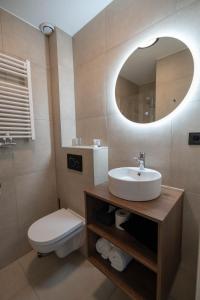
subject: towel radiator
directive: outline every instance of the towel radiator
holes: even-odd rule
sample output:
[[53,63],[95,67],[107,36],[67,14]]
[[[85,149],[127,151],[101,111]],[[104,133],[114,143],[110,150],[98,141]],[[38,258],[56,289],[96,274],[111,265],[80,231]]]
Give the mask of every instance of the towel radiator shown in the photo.
[[0,147],[10,144],[14,144],[13,139],[25,138],[34,140],[35,138],[34,119],[33,114],[32,91],[30,62],[27,60],[22,60],[0,53]]

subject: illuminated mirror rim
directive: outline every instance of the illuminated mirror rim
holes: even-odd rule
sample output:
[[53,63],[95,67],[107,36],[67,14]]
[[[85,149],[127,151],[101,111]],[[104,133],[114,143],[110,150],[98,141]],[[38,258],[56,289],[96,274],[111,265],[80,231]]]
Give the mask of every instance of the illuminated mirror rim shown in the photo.
[[[186,42],[184,38],[181,38],[175,35],[165,34],[164,35],[160,34],[158,35],[149,36],[147,37],[142,39],[138,42],[134,43],[133,44],[124,54],[120,61],[119,60],[118,66],[113,79],[112,91],[112,95],[114,107],[116,111],[123,121],[124,121],[130,124],[128,125],[133,125],[139,127],[151,127],[155,125],[159,125],[164,122],[172,119],[183,108],[188,100],[189,96],[191,97],[192,95],[192,91],[194,91],[195,90],[194,85],[195,87],[194,81],[195,83],[196,73],[196,62],[195,55],[193,47],[189,47],[187,41]],[[171,38],[176,39],[180,41],[185,44],[190,51],[193,61],[193,74],[190,86],[185,96],[182,100],[180,104],[170,113],[164,117],[158,120],[152,122],[146,123],[140,123],[132,121],[124,116],[118,107],[115,92],[118,77],[122,68],[128,59],[137,49],[142,48],[146,48],[142,46],[145,44],[149,44],[147,43],[152,40],[157,40],[161,38],[166,38]]]

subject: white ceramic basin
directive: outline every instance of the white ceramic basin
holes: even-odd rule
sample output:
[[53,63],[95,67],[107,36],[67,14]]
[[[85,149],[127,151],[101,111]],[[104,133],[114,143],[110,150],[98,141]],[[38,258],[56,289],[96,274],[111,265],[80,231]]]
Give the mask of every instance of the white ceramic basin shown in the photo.
[[144,170],[139,170],[139,168],[133,167],[123,167],[119,168],[113,169],[108,172],[109,184],[109,191],[114,195],[120,198],[132,201],[148,201],[156,198],[160,195],[161,191],[161,183],[162,175],[157,171],[150,169],[145,168]]

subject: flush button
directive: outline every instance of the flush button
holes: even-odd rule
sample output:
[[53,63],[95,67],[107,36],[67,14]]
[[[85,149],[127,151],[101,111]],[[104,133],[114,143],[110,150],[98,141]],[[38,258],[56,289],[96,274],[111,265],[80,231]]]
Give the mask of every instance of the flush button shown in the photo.
[[68,169],[74,170],[77,171],[82,172],[83,169],[82,164],[82,156],[80,155],[71,154],[67,154],[67,165]]
[[192,132],[190,133],[189,134],[189,139],[188,144],[191,145],[200,145],[200,132]]

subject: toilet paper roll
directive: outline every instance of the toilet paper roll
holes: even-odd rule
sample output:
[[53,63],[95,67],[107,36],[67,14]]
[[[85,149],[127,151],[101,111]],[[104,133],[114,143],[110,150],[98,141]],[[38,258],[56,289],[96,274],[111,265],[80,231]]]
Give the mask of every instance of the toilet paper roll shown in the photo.
[[124,230],[120,225],[126,221],[127,221],[130,216],[130,213],[125,210],[121,209],[120,209],[116,211],[115,216],[115,225],[118,229],[123,230]]

